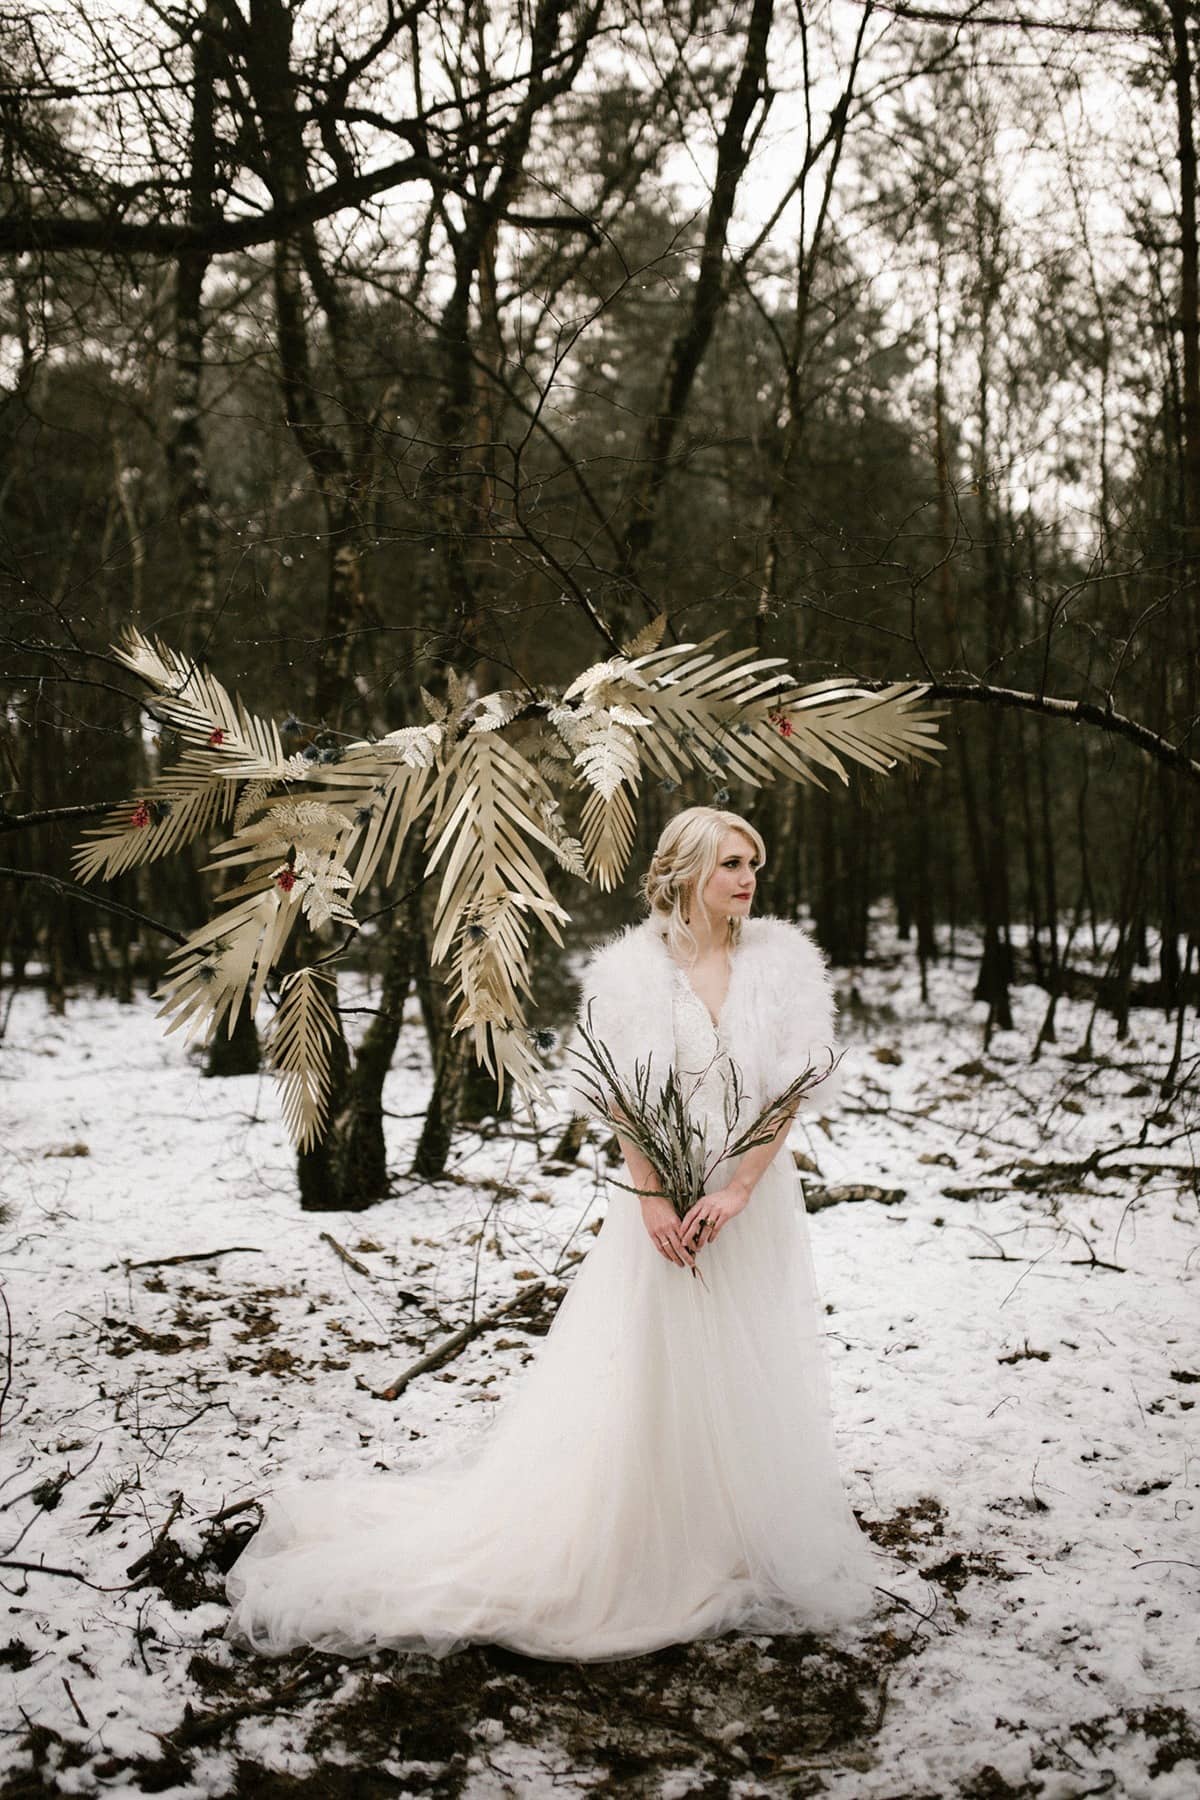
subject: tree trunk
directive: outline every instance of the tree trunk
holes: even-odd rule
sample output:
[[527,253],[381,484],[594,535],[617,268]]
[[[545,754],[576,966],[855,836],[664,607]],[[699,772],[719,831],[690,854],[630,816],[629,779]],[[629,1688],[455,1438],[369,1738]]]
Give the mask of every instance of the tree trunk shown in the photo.
[[389,1191],[382,1090],[390,1070],[403,1021],[404,1006],[412,980],[414,960],[420,941],[412,932],[410,914],[402,909],[395,914],[387,938],[384,972],[377,1011],[358,1048],[349,1081],[347,1102],[338,1128],[337,1171],[344,1207],[356,1210],[386,1197]]
[[661,494],[670,469],[672,451],[702,362],[716,326],[724,291],[724,262],[728,231],[740,183],[750,158],[751,145],[747,134],[755,107],[771,97],[767,81],[767,50],[775,0],[753,0],[742,64],[718,142],[716,172],[698,272],[686,315],[668,350],[652,415],[644,431],[626,532],[622,570],[626,592],[611,609],[610,624],[617,640],[626,637],[630,623],[629,593],[637,590],[639,574],[655,535]]

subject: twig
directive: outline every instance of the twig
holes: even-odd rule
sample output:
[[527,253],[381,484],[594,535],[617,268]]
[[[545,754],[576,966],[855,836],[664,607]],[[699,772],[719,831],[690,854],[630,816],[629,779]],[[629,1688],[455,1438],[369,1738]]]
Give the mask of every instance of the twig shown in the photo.
[[242,1246],[231,1246],[204,1253],[188,1253],[161,1257],[124,1265],[128,1270],[133,1271],[156,1267],[174,1266],[211,1260],[224,1255],[237,1253],[248,1254],[262,1254],[260,1247]]
[[97,1584],[81,1573],[72,1569],[55,1566],[9,1559],[0,1559],[0,1569],[9,1569],[20,1572],[44,1574],[75,1580],[95,1591],[113,1593],[126,1591],[128,1584],[105,1585]]
[[[79,1470],[72,1471],[68,1465],[61,1474],[48,1481],[40,1480],[32,1487],[0,1503],[0,1512],[5,1512],[48,1486],[54,1495],[49,1504],[45,1501],[40,1502],[40,1510],[53,1510],[66,1485],[88,1471],[97,1459],[103,1446],[102,1441],[98,1441],[90,1458]],[[26,1472],[33,1462],[31,1458],[13,1475]]]
[[241,1513],[260,1505],[259,1499],[253,1497],[234,1503],[205,1518],[207,1523],[219,1524]]
[[11,1387],[13,1364],[13,1335],[11,1313],[4,1288],[0,1284],[0,1301],[3,1305],[6,1323],[5,1369],[3,1385],[0,1389],[0,1433],[3,1428],[3,1413]]
[[132,1581],[144,1571],[165,1540],[172,1525],[183,1509],[183,1494],[180,1490],[174,1495],[171,1509],[164,1524],[154,1538],[148,1549],[126,1568],[126,1574]]
[[356,1272],[364,1276],[370,1277],[373,1272],[348,1252],[330,1233],[324,1231],[319,1234],[321,1239],[331,1247],[342,1262]]
[[83,1712],[73,1691],[68,1678],[64,1675],[61,1680],[79,1723],[86,1730],[91,1731],[90,1724]]
[[[400,1397],[412,1380],[458,1354],[475,1338],[527,1303],[532,1298],[545,1292],[551,1283],[540,1281],[528,1286],[497,1310],[472,1321],[450,1335],[439,1345],[419,1358],[388,1386],[381,1390],[368,1389],[364,1383],[357,1382],[376,1399],[393,1401]],[[580,1252],[567,1259],[560,1267],[564,1269],[582,1260],[586,1252]]]
[[897,1604],[914,1614],[920,1623],[925,1624],[933,1623],[941,1635],[949,1635],[947,1628],[937,1624],[935,1617],[938,1607],[938,1601],[935,1594],[934,1603],[929,1612],[925,1613],[898,1594],[878,1584],[874,1584],[876,1591],[883,1594]]

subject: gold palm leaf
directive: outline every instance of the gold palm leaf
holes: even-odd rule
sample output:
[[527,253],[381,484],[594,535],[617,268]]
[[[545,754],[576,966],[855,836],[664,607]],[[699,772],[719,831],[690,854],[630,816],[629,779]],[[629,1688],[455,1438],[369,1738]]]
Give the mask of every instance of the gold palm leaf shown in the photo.
[[794,688],[769,706],[764,717],[762,708],[755,708],[747,719],[754,748],[788,778],[816,780],[813,764],[832,772],[845,784],[848,780],[846,762],[855,762],[884,774],[902,760],[934,761],[939,749],[936,721],[942,710],[917,705],[926,690],[922,684],[899,683],[877,691],[839,681]]
[[528,929],[521,897],[498,887],[483,897],[466,921],[455,951],[452,990],[461,1001],[452,1032],[471,1031],[474,1057],[496,1077],[498,1099],[502,1099],[506,1076],[530,1098],[545,1094],[544,1076],[527,1031],[521,995],[531,993],[528,969]]
[[747,725],[747,709],[758,709],[764,717],[771,699],[781,688],[794,685],[782,657],[763,657],[749,647],[716,658],[711,647],[723,633],[696,645],[686,644],[655,651],[637,660],[636,673],[650,684],[629,697],[651,722],[642,739],[646,757],[661,774],[678,781],[683,770],[691,766],[722,782],[732,777],[756,786],[773,779],[775,772],[753,741],[753,733],[736,728]]
[[179,655],[157,640],[152,640],[128,626],[115,650],[118,658],[155,689],[153,709],[167,719],[180,735],[197,746],[217,751],[225,775],[235,778],[283,777],[290,769],[289,759],[285,759],[276,725],[249,712],[223,685],[197,662]]
[[326,1126],[331,1078],[331,1051],[341,1035],[334,982],[325,971],[306,966],[283,978],[280,1001],[266,1044],[267,1058],[279,1081],[283,1115],[293,1142],[300,1152],[308,1151],[323,1137]]
[[607,797],[595,788],[589,792],[582,811],[581,830],[583,849],[588,872],[603,892],[615,889],[627,865],[636,834],[636,819],[631,790],[621,783]]
[[531,993],[527,960],[528,928],[520,903],[510,891],[497,885],[471,908],[456,943],[449,991],[461,1002],[454,1029],[473,1029],[478,1059],[488,1061],[487,1028],[507,1030],[525,1021],[520,993]]
[[435,906],[432,962],[444,961],[467,908],[499,885],[512,891],[526,908],[536,913],[557,944],[563,943],[555,921],[569,922],[569,915],[555,902],[531,845],[538,845],[555,855],[556,844],[537,822],[536,809],[553,801],[550,789],[529,762],[498,732],[468,732],[459,742],[439,776],[426,842],[430,849],[426,874],[433,875],[444,861],[441,886]]
[[268,976],[278,958],[301,910],[302,888],[299,883],[288,889],[266,874],[258,891],[236,897],[211,920],[196,930],[172,956],[157,995],[163,1000],[158,1016],[171,1018],[168,1034],[185,1027],[188,1039],[201,1034],[207,1043],[226,1018],[231,1036],[243,1000],[248,994],[251,1014],[256,1010]]
[[569,916],[554,899],[537,856],[538,847],[558,856],[560,846],[538,820],[555,803],[550,789],[528,760],[496,731],[470,731],[461,739],[438,777],[434,811],[427,830],[429,876],[442,869],[441,887],[435,904],[431,961],[438,964],[455,950],[448,986],[460,1002],[452,1030],[471,1030],[476,1056],[495,1075],[501,1093],[506,1071],[527,1091],[536,1062],[526,1042],[520,994],[530,992],[527,962],[527,924],[521,914],[533,914],[560,946],[559,922],[569,923]]
[[83,883],[99,876],[109,880],[133,867],[173,854],[186,843],[226,822],[235,800],[236,788],[215,765],[217,760],[213,752],[186,751],[177,763],[154,779],[139,797],[126,801],[106,814],[99,825],[88,829],[73,854],[73,869]]
[[683,769],[695,765],[712,778],[762,785],[783,775],[824,786],[816,770],[824,768],[846,782],[845,758],[884,772],[902,758],[932,759],[938,748],[936,723],[941,709],[913,710],[925,689],[921,684],[902,683],[877,692],[843,679],[799,686],[780,657],[761,657],[748,648],[716,658],[711,650],[720,633],[698,645],[671,646],[638,659],[638,673],[651,678],[649,688],[630,696],[655,723],[641,735],[644,753],[660,772],[678,781]]
[[[375,765],[376,778],[357,800],[356,816],[364,831],[355,869],[355,893],[364,890],[390,845],[390,855],[384,881],[391,883],[409,832],[434,799],[435,785],[432,763],[392,759]],[[363,768],[371,766],[363,759]]]

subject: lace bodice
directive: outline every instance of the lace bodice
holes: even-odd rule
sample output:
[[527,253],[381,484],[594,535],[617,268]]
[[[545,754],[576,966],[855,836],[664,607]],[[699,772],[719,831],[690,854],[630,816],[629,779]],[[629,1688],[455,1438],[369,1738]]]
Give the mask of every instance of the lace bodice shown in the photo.
[[676,1068],[688,1097],[690,1112],[704,1123],[707,1142],[712,1149],[718,1147],[726,1137],[725,1100],[730,1077],[729,1053],[720,1027],[714,1024],[706,1005],[695,992],[682,969],[674,965],[673,1014]]

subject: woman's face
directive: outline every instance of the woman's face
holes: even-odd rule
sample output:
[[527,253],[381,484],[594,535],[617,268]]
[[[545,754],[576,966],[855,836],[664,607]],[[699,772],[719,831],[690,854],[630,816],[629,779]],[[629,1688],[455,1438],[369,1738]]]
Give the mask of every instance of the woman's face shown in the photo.
[[722,836],[717,865],[702,892],[703,903],[714,922],[735,918],[743,918],[748,914],[754,897],[759,859],[752,843],[741,832],[731,829]]

